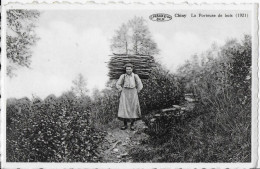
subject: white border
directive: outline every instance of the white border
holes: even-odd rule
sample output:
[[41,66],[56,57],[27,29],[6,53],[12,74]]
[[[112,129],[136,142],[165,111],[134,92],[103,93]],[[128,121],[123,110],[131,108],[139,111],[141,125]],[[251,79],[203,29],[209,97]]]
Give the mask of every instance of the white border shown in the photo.
[[171,4],[190,3],[197,3],[202,4],[200,3],[209,4],[215,3],[222,4],[226,4],[235,3],[239,4],[244,3],[259,3],[259,0],[2,0],[2,4],[5,5],[9,3],[33,3],[47,3],[51,4],[56,3],[68,3],[66,4],[73,3],[83,4],[88,3],[96,3],[100,4],[113,3],[121,3],[128,4],[132,3],[145,4]]
[[[92,3],[91,2],[84,5],[78,3],[74,4],[70,3],[59,4],[61,3],[49,4],[39,4],[37,3],[24,5],[20,4],[14,4],[4,5],[2,11],[2,56],[7,56],[5,51],[6,47],[6,38],[5,33],[6,29],[5,25],[6,21],[6,10],[9,9],[19,8],[20,9],[46,9],[55,10],[59,9],[66,10],[84,9],[93,10],[111,9],[111,8],[119,10],[132,9],[136,10],[151,9],[181,9],[186,10],[190,9],[217,10],[252,10],[253,15],[252,20],[253,25],[252,28],[252,40],[253,44],[252,48],[253,53],[252,58],[252,65],[253,69],[252,74],[252,106],[252,142],[251,163],[6,163],[6,154],[5,150],[6,144],[6,132],[5,134],[6,126],[6,100],[4,99],[6,95],[5,88],[6,90],[5,78],[6,70],[4,66],[2,66],[2,80],[1,78],[2,90],[1,108],[2,110],[1,114],[2,124],[1,133],[2,143],[1,150],[2,154],[1,159],[2,163],[2,167],[9,168],[71,168],[98,168],[96,167],[107,168],[154,168],[198,168],[249,168],[256,167],[256,163],[257,161],[256,156],[252,156],[258,152],[256,148],[258,144],[256,140],[258,131],[257,130],[257,98],[258,94],[257,87],[259,86],[257,76],[257,62],[255,62],[258,58],[258,33],[256,27],[259,23],[256,23],[257,18],[256,11],[258,11],[257,6],[250,4],[239,4],[228,6],[229,5],[218,4],[212,5],[206,4],[202,4],[198,5],[194,4],[188,5],[184,3],[183,4],[173,5],[172,3],[160,4],[153,5],[153,4],[139,5],[136,3],[129,4],[125,3],[114,3],[106,4],[102,3],[98,4]],[[6,57],[2,57],[2,65],[6,65]],[[6,4],[6,1],[3,2]]]
[[6,117],[6,102],[4,98],[5,98],[5,80],[6,70],[4,65],[6,65],[6,59],[4,59],[6,56],[6,38],[5,29],[6,29],[4,25],[5,21],[3,21],[3,17],[4,19],[6,15],[3,8],[1,10],[1,20],[2,18],[1,27],[1,48],[2,52],[1,57],[1,94],[1,159],[2,167],[4,166],[3,163],[4,160],[5,162],[4,154],[6,154],[5,149],[5,141],[3,141],[6,136],[6,125],[5,121]]

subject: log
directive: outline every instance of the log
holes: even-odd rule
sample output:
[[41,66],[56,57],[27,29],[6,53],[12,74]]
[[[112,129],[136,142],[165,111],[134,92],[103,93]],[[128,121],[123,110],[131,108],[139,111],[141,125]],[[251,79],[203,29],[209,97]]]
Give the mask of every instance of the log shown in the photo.
[[181,109],[182,107],[178,105],[173,105],[173,107],[177,109]]
[[171,112],[177,110],[177,108],[170,108],[166,109],[162,109],[161,112],[165,113],[166,112]]

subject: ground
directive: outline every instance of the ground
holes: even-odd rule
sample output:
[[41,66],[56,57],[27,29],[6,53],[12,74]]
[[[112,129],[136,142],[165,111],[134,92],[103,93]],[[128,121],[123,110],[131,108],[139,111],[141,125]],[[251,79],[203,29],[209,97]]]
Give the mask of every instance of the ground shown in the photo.
[[[115,119],[115,120],[111,122],[109,126],[107,128],[107,134],[105,138],[104,142],[100,148],[101,148],[101,152],[100,156],[104,157],[102,162],[113,162],[117,163],[122,162],[133,162],[133,161],[129,155],[129,150],[135,147],[143,142],[143,141],[148,140],[149,136],[144,131],[146,127],[145,123],[141,120],[135,122],[135,130],[133,131],[132,132],[129,128],[129,123],[128,125],[128,129],[124,130],[120,129],[123,124],[123,122],[117,119]],[[180,106],[183,108],[190,111],[194,108],[194,99],[188,97],[184,97],[186,101]],[[145,147],[145,149],[149,149],[149,147]]]
[[103,162],[113,162],[117,163],[122,162],[132,162],[132,160],[130,156],[129,155],[129,150],[136,145],[140,144],[140,141],[149,137],[143,131],[145,127],[145,123],[140,120],[135,123],[135,130],[131,131],[129,128],[125,130],[121,130],[120,127],[123,123],[119,120],[115,120],[114,123],[118,123],[115,125],[119,127],[112,129],[108,129],[103,146],[103,150],[105,150],[99,155],[103,156]]

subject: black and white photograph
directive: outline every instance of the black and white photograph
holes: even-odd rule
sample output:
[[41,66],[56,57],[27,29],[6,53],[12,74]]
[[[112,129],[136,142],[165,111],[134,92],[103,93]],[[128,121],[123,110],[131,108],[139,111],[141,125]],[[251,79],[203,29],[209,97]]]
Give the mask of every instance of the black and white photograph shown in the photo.
[[15,3],[2,7],[1,94],[1,155],[2,167],[62,167],[91,166],[99,167],[128,166],[143,167],[149,164],[154,167],[183,166],[188,168],[201,167],[254,167],[257,159],[257,107],[258,81],[257,76],[258,46],[256,33],[257,15],[256,17],[257,5],[253,4],[230,5],[171,5],[165,6],[113,4],[109,5],[60,5],[33,4],[21,5]]

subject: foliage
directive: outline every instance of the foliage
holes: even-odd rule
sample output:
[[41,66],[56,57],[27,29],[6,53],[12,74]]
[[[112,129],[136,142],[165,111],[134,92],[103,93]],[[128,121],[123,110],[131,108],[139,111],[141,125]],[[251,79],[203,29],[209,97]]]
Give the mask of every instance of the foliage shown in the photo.
[[119,103],[119,92],[114,88],[110,88],[102,90],[98,94],[96,89],[95,95],[95,99],[93,101],[92,110],[92,118],[94,122],[95,120],[95,125],[98,127],[106,126],[109,122],[113,121],[113,119],[117,118],[118,107]]
[[29,67],[31,63],[32,52],[31,48],[36,42],[39,38],[36,35],[35,30],[36,26],[36,22],[40,15],[40,12],[36,10],[23,10],[11,9],[7,11],[7,34],[6,38],[7,50],[6,48],[8,62],[7,69],[7,75],[11,77],[15,74],[14,73],[13,71],[19,67]]
[[71,92],[67,92],[57,99],[53,94],[42,101],[35,97],[32,102],[27,98],[18,100],[16,99],[7,100],[7,161],[12,162],[96,162],[101,160],[98,148],[104,137],[105,133],[91,127],[90,112],[91,112],[90,103],[91,102],[89,97],[78,98]]
[[149,79],[145,80],[143,80],[143,84],[144,86],[142,91],[140,92],[139,97],[141,107],[143,116],[144,115],[149,114],[152,110],[156,110],[165,108],[170,107],[175,104],[179,104],[184,98],[184,94],[183,85],[181,81],[175,76],[168,71],[159,64],[157,64],[156,68],[154,68],[151,74]]
[[214,113],[205,113],[204,111],[208,107],[200,107],[195,109],[193,113],[199,114],[199,116],[193,116],[193,118],[187,119],[181,123],[176,123],[172,129],[170,133],[157,137],[151,137],[143,143],[132,148],[129,153],[132,158],[134,162],[184,162],[182,163],[192,162],[194,163],[201,162],[250,162],[251,154],[250,138],[251,134],[247,132],[243,134],[242,131],[238,133],[234,131],[231,133],[221,131],[222,129],[219,123],[216,123],[216,119]]
[[228,131],[233,127],[245,122],[246,123],[242,125],[249,125],[250,121],[247,120],[250,118],[251,111],[250,106],[251,108],[251,41],[250,36],[246,35],[241,43],[234,40],[227,42],[224,46],[220,48],[217,54],[217,57],[209,60],[203,65],[198,69],[192,70],[196,73],[192,76],[191,81],[193,86],[193,91],[200,99],[203,104],[208,106],[208,111],[212,111],[216,113],[217,120],[224,129]]
[[130,20],[126,23],[123,23],[119,29],[115,31],[115,34],[111,42],[111,48],[113,53],[122,54],[128,54],[147,55],[154,55],[159,53],[159,51],[157,47],[157,45],[152,38],[152,36],[148,28],[146,21],[141,17],[134,17],[134,18]]
[[[144,162],[236,162],[251,162],[251,37],[246,34],[241,42],[234,40],[229,41],[221,47],[212,46],[214,47],[202,54],[202,59],[195,57],[190,61],[187,62],[179,69],[178,76],[182,77],[185,83],[186,91],[193,92],[198,97],[199,101],[196,105],[193,111],[193,115],[182,123],[176,124],[168,135],[157,137],[151,137],[147,144],[141,145],[136,147],[131,150],[130,155],[134,158],[134,162],[140,162],[140,158]],[[143,151],[145,147],[150,147],[149,151]]]

